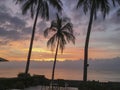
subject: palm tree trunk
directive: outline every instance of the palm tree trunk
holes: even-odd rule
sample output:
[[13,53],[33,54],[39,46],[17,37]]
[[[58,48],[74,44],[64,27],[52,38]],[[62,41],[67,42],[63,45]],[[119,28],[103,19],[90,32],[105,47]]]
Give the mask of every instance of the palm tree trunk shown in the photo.
[[37,10],[35,19],[32,31],[32,34],[30,43],[29,50],[28,54],[26,67],[25,72],[25,74],[28,74],[29,67],[30,63],[31,53],[34,39],[35,32],[36,28],[35,30],[36,26],[37,20],[39,12],[40,4],[39,5],[40,1],[41,0],[39,0]]
[[57,56],[59,44],[59,39],[57,42],[56,53],[55,54],[53,67],[52,72],[52,78],[51,82],[52,86],[52,90],[53,90],[54,77],[54,75],[56,63]]
[[85,43],[84,52],[84,64],[83,77],[83,81],[87,81],[87,69],[89,65],[88,62],[88,52],[89,42],[91,30],[93,21],[94,11],[94,4],[93,4],[91,9],[90,16],[89,25],[88,26],[86,39]]

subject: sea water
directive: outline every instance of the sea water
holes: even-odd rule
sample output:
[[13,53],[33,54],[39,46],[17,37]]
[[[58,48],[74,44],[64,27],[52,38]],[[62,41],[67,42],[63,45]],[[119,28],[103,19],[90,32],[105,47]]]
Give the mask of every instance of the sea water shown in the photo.
[[[55,73],[55,79],[59,79],[76,80],[82,80],[83,74],[82,66],[77,65],[79,66],[72,64],[74,65],[70,65],[70,63],[64,63],[64,66],[63,63],[61,64],[58,63],[56,66]],[[110,81],[120,82],[120,71],[115,71],[115,70],[113,71],[108,69],[102,70],[104,69],[99,70],[101,69],[92,68],[94,69],[89,68],[88,71],[88,80],[93,80],[105,82]],[[25,68],[26,62],[22,62],[15,61],[11,62],[1,62],[0,65],[0,78],[5,77],[17,77],[18,73],[23,72],[24,72]],[[45,77],[51,79],[52,70],[52,66],[53,62],[31,62],[29,70],[29,72],[32,76],[34,74],[41,75],[45,75]]]

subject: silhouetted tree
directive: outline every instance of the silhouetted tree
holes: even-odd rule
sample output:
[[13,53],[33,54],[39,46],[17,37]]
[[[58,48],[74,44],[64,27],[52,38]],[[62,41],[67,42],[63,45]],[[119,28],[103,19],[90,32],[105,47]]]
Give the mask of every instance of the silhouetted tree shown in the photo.
[[93,18],[95,18],[96,20],[97,16],[97,12],[101,11],[102,14],[105,19],[106,14],[108,14],[110,9],[110,3],[112,3],[115,7],[116,3],[119,3],[120,5],[120,0],[79,0],[77,6],[77,8],[82,7],[84,11],[85,15],[89,10],[90,15],[89,22],[87,30],[86,40],[85,40],[84,55],[84,66],[83,77],[83,81],[87,81],[87,68],[89,64],[88,63],[88,52],[89,42],[91,30],[93,21]]
[[50,19],[49,18],[49,5],[51,5],[59,11],[63,10],[62,9],[61,4],[62,6],[62,4],[61,0],[17,0],[17,3],[22,4],[22,13],[25,14],[28,12],[26,11],[30,11],[32,19],[33,17],[34,19],[34,14],[36,13],[34,22],[32,30],[32,34],[30,43],[29,50],[28,54],[26,67],[25,72],[27,75],[28,73],[29,67],[31,55],[32,49],[34,38],[36,25],[39,14],[40,14],[41,18],[45,19],[46,20]]
[[53,90],[53,86],[54,76],[55,69],[57,56],[58,52],[58,49],[60,49],[62,54],[63,50],[64,49],[66,44],[70,42],[75,43],[75,38],[73,34],[73,25],[72,24],[68,19],[59,17],[58,13],[57,15],[57,19],[52,21],[51,24],[50,28],[47,28],[44,32],[44,36],[47,37],[49,33],[49,32],[53,32],[54,33],[52,37],[48,40],[47,44],[48,48],[50,46],[53,51],[55,47],[56,49],[54,60],[52,72],[52,78],[51,82],[52,86],[52,90]]

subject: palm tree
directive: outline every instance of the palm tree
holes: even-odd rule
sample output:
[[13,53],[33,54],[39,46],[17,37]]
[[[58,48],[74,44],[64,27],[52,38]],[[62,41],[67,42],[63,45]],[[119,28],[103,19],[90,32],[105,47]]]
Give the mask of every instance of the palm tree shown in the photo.
[[52,80],[51,78],[52,90],[53,90],[53,86],[54,76],[55,69],[57,56],[58,54],[58,50],[60,49],[62,54],[63,50],[64,49],[66,44],[70,42],[73,42],[71,43],[75,44],[75,38],[73,34],[73,26],[71,22],[68,21],[70,20],[63,18],[59,17],[58,13],[57,15],[57,19],[52,21],[51,24],[50,28],[47,28],[44,32],[44,36],[47,37],[49,33],[49,32],[53,32],[54,33],[52,37],[48,40],[47,44],[48,48],[50,45],[51,49],[51,50],[55,50],[54,49],[56,45],[56,50],[54,60],[52,72]]
[[86,38],[84,50],[84,64],[83,77],[83,81],[87,81],[87,68],[89,64],[88,63],[88,51],[89,43],[90,35],[92,27],[93,19],[94,17],[96,20],[97,16],[97,12],[100,11],[101,11],[102,14],[104,18],[105,18],[108,13],[109,13],[110,7],[110,3],[113,3],[114,7],[116,4],[116,2],[120,4],[120,0],[110,0],[112,1],[108,0],[79,0],[77,6],[77,8],[82,7],[85,13],[86,14],[89,10],[90,14],[89,23],[88,25]]
[[106,14],[108,14],[110,9],[110,3],[114,4],[113,5],[113,6],[117,6],[116,5],[117,2],[120,6],[120,0],[110,0],[112,1],[108,0],[79,0],[77,6],[77,8],[82,7],[86,15],[86,11],[87,13],[89,9],[90,13],[89,24],[88,25],[86,38],[84,50],[84,68],[83,72],[84,70],[83,75],[83,81],[87,81],[87,68],[89,64],[88,63],[88,49],[90,36],[91,30],[92,29],[93,17],[96,19],[97,17],[97,12],[99,11],[103,12],[102,13],[105,20]]
[[50,19],[49,18],[49,5],[51,5],[59,11],[63,10],[62,9],[61,4],[62,6],[62,2],[59,0],[17,0],[17,3],[22,4],[22,13],[25,14],[28,12],[26,11],[30,11],[31,15],[32,19],[33,18],[35,13],[36,13],[34,22],[32,30],[32,34],[30,43],[29,50],[28,54],[26,67],[25,72],[27,74],[28,74],[29,66],[30,62],[31,54],[33,43],[35,32],[36,25],[39,13],[41,15],[41,19],[42,18],[46,20]]

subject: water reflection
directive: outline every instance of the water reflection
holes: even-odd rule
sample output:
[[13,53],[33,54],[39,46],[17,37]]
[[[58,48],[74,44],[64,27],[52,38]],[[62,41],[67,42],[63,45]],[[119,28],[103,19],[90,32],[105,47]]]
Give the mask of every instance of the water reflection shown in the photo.
[[[0,63],[0,77],[16,77],[18,73],[23,72],[24,72],[25,64],[27,63],[23,62],[3,62],[5,63]],[[120,73],[119,71],[115,73],[113,72],[115,71],[102,71],[94,69],[94,70],[89,69],[88,72],[88,79],[91,80],[107,81],[120,81]],[[56,68],[55,77],[57,79],[62,79],[77,80],[82,80],[82,73],[83,75],[82,71],[83,73],[82,69],[78,68],[67,68],[63,67],[65,68]],[[44,75],[48,78],[50,79],[51,77],[51,68],[48,64],[47,62],[47,64],[49,67],[42,66],[40,65],[45,65],[37,62],[33,62],[35,63],[31,63],[30,71],[28,71],[32,74]],[[46,63],[44,64],[46,65]],[[51,64],[52,66],[52,63]]]
[[[32,87],[24,89],[25,90],[50,90],[52,89],[48,86],[35,86],[37,87]],[[78,90],[78,88],[68,87],[55,87],[54,90]]]

